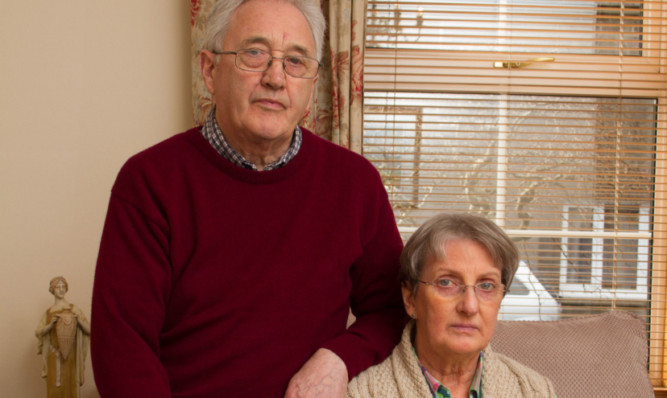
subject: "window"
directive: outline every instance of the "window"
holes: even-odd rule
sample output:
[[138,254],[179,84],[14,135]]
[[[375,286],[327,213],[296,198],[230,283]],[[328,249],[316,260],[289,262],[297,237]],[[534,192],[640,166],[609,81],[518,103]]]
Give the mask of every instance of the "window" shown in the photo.
[[[558,317],[570,317],[615,309],[631,310],[644,319],[650,334],[651,358],[650,371],[656,386],[662,386],[665,343],[666,212],[667,72],[667,0],[602,2],[578,0],[489,0],[457,1],[369,0],[367,12],[364,94],[363,154],[380,170],[402,232],[406,238],[426,219],[442,211],[477,212],[494,220],[514,238],[532,275],[558,308]],[[537,315],[542,311],[526,299],[523,303]]]
[[528,288],[522,282],[518,280],[514,280],[510,288],[511,292],[512,292],[517,295],[524,296],[528,296],[529,292]]
[[[644,301],[649,299],[648,271],[648,243],[650,236],[648,232],[649,219],[647,207],[626,210],[622,213],[627,229],[622,238],[604,238],[611,233],[605,232],[613,227],[613,212],[600,207],[584,208],[565,206],[563,213],[563,235],[561,239],[560,258],[560,293],[563,298],[577,298],[585,300],[598,299],[619,299]],[[582,237],[576,232],[570,237],[567,231],[588,231],[588,237]]]

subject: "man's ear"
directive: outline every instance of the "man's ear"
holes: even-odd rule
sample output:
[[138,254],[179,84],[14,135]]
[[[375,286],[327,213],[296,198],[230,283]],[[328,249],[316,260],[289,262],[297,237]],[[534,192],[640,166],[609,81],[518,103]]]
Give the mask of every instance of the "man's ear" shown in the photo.
[[210,94],[214,96],[214,71],[216,67],[216,55],[211,52],[207,50],[202,50],[200,53],[200,68],[203,79],[206,86]]
[[319,77],[319,75],[318,75],[313,79],[312,80],[312,85],[310,89],[310,93],[309,98],[306,109],[305,109],[303,114],[302,119],[308,116],[309,115],[313,99],[315,90],[317,86],[317,81]]

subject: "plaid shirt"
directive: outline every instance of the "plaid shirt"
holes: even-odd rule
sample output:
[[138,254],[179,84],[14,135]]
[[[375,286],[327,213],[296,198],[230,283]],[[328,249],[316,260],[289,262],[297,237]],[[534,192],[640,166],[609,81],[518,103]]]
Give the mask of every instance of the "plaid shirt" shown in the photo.
[[[452,398],[451,392],[433,376],[429,372],[422,364],[417,356],[418,363],[423,373],[432,394],[433,394],[433,398]],[[477,368],[469,392],[469,398],[482,398],[481,390],[482,366],[483,355],[481,353],[477,364]],[[413,346],[413,351],[416,357],[416,352]]]
[[[229,145],[225,138],[223,133],[217,123],[215,116],[215,107],[213,107],[206,120],[201,130],[202,134],[209,143],[225,158],[234,164],[241,167],[254,170],[258,170],[256,165],[246,159]],[[295,157],[299,150],[302,142],[302,132],[299,126],[296,126],[289,148],[279,159],[266,166],[262,171],[267,171],[276,169],[282,167]]]

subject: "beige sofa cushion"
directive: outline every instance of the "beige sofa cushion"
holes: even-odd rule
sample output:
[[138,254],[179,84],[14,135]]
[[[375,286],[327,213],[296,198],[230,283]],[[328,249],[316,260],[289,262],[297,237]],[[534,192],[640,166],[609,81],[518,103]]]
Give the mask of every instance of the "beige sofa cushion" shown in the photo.
[[623,311],[612,311],[605,314],[553,321],[499,321],[491,345],[494,350],[504,354],[532,368],[551,379],[555,386],[558,398],[609,397],[654,397],[653,388],[647,371],[648,359],[647,333],[644,323],[633,314]]

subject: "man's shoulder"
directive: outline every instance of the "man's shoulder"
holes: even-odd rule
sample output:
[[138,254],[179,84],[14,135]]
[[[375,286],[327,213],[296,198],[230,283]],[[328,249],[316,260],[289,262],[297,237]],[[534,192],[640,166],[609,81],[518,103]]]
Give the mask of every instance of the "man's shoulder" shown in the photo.
[[360,154],[328,140],[313,133],[306,129],[302,128],[304,142],[307,148],[309,146],[315,149],[317,156],[322,156],[322,160],[331,163],[338,163],[352,167],[358,170],[358,168],[365,168],[369,170],[375,170],[374,166],[370,163],[371,162]]
[[188,168],[194,158],[199,157],[197,148],[199,139],[203,139],[197,127],[184,132],[176,134],[137,153],[126,160],[118,173],[114,187],[114,191],[129,187],[163,183],[170,180],[174,173],[182,173],[184,168]]
[[127,162],[154,161],[163,158],[172,158],[175,154],[182,153],[185,148],[192,147],[199,137],[200,133],[199,129],[195,127],[167,138],[147,148],[142,150],[129,158]]

